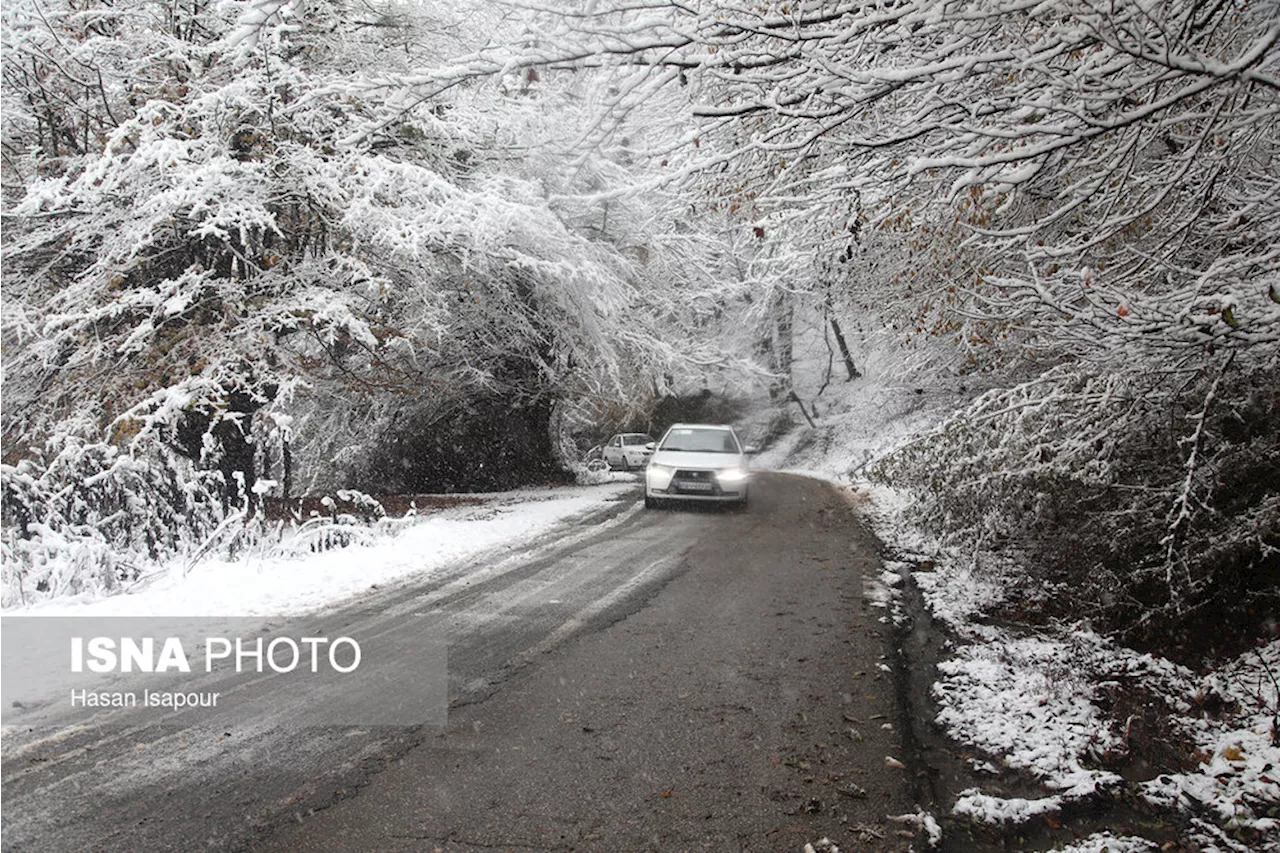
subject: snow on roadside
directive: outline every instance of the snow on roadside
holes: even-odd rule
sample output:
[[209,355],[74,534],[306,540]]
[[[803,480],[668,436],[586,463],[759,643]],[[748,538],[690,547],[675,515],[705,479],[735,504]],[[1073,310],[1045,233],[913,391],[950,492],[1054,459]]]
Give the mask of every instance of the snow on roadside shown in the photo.
[[978,570],[972,562],[951,558],[936,557],[923,563],[932,570],[916,570],[910,573],[916,587],[921,593],[934,619],[940,621],[960,637],[968,638],[990,633],[990,628],[973,620],[1004,600],[1005,587],[999,580],[1000,575],[992,569]]
[[1223,702],[1238,709],[1235,713],[1217,719],[1183,714],[1178,722],[1189,730],[1201,749],[1202,764],[1194,772],[1165,774],[1142,784],[1139,791],[1153,805],[1188,810],[1212,817],[1216,823],[1232,831],[1248,833],[1266,841],[1268,846],[1259,849],[1280,849],[1280,798],[1280,684],[1280,640],[1276,640],[1189,685],[1197,698],[1215,693]]
[[[1079,625],[1021,631],[984,622],[983,617],[1004,600],[1002,577],[1018,567],[991,563],[976,567],[972,558],[928,543],[897,520],[903,497],[890,494],[890,505],[869,513],[883,540],[911,542],[919,566],[910,576],[934,618],[947,627],[958,642],[949,659],[940,662],[933,694],[939,705],[938,719],[951,737],[1036,778],[1048,790],[1043,798],[1000,798],[973,788],[960,793],[951,813],[987,825],[1009,826],[1057,812],[1070,803],[1108,795],[1127,786],[1120,776],[1099,766],[1110,760],[1123,760],[1130,745],[1102,710],[1099,693],[1140,689],[1160,698],[1174,715],[1169,724],[1199,745],[1202,762],[1190,772],[1165,774],[1136,786],[1136,793],[1153,806],[1181,814],[1187,822],[1186,840],[1210,850],[1280,850],[1280,822],[1270,816],[1280,811],[1280,733],[1273,734],[1280,695],[1271,673],[1280,674],[1280,641],[1275,641],[1203,677],[1163,658],[1125,648]],[[1214,719],[1196,710],[1211,693],[1231,712]],[[1120,838],[1111,850],[1147,850],[1142,839]],[[1101,836],[1077,849],[1092,850],[1109,847]]]
[[888,816],[889,820],[914,827],[923,834],[925,842],[930,850],[940,845],[943,839],[943,831],[941,826],[933,815],[918,808],[916,812]]
[[50,600],[5,611],[6,615],[177,617],[216,616],[285,616],[315,611],[381,585],[432,572],[493,549],[513,550],[526,545],[567,519],[595,510],[634,487],[633,478],[605,485],[532,489],[488,495],[486,504],[447,509],[401,523],[399,533],[374,536],[366,543],[312,553],[303,548],[291,556],[287,547],[268,553],[249,553],[236,560],[208,558],[189,568],[177,559],[160,572],[125,593],[97,598],[82,596]]
[[[1060,811],[1067,804],[1113,793],[1126,786],[1119,775],[1099,767],[1107,760],[1123,760],[1130,745],[1099,705],[1101,690],[1142,690],[1159,697],[1174,715],[1169,724],[1199,746],[1200,764],[1190,772],[1165,774],[1136,786],[1136,793],[1152,805],[1188,818],[1187,840],[1211,850],[1280,850],[1280,790],[1280,732],[1275,731],[1280,689],[1271,674],[1280,674],[1280,641],[1274,641],[1203,677],[1158,656],[1128,649],[1081,626],[1043,627],[1032,633],[985,623],[982,617],[1003,600],[1002,576],[1018,568],[994,563],[975,568],[972,559],[936,546],[915,557],[932,570],[910,573],[933,617],[948,628],[959,642],[950,658],[941,662],[933,692],[939,707],[938,720],[952,737],[1038,779],[1050,793],[1034,799],[996,797],[975,788],[963,791],[951,808],[954,815],[989,825],[1013,825]],[[885,541],[906,540],[921,548],[921,537],[897,523],[896,511],[869,513]],[[1236,709],[1215,718],[1196,711],[1213,694],[1224,709]],[[1112,849],[1150,849],[1131,839],[1120,839]]]
[[[920,435],[941,419],[953,397],[929,394],[904,397],[903,389],[865,381],[862,388],[850,385],[814,430],[800,426],[757,460],[759,466],[824,478],[853,488],[868,500],[861,508],[881,538],[908,563],[888,566],[910,578],[935,620],[945,625],[956,641],[950,658],[941,662],[933,692],[939,706],[938,720],[953,738],[1041,781],[1046,795],[1032,799],[994,796],[974,787],[961,792],[951,807],[954,816],[990,825],[1013,825],[1058,812],[1067,804],[1124,790],[1181,815],[1187,841],[1204,849],[1280,851],[1280,775],[1280,684],[1280,641],[1276,641],[1202,678],[1165,659],[1122,647],[1080,625],[1029,630],[993,625],[984,617],[1005,600],[1008,576],[1029,569],[946,548],[903,520],[912,494],[862,479],[869,464]],[[1159,697],[1174,716],[1168,723],[1199,747],[1200,764],[1189,772],[1166,774],[1133,786],[1101,766],[1128,754],[1127,733],[1105,715],[1101,694],[1138,689]],[[1100,833],[1060,850],[1064,853],[1140,851],[1161,849],[1148,839]],[[889,578],[871,579],[868,592],[878,606],[894,610],[898,587]],[[1216,719],[1196,710],[1213,693],[1224,710]]]
[[952,810],[954,814],[982,823],[1000,825],[1024,823],[1034,817],[1057,814],[1061,809],[1063,798],[1058,795],[1033,799],[1016,797],[1007,798],[983,794],[979,788],[971,788],[961,792]]
[[899,605],[903,580],[910,565],[902,562],[886,561],[885,570],[876,577],[868,577],[864,579],[863,599],[870,606],[890,610],[890,616],[881,617],[881,622],[888,622],[891,618],[897,623],[905,617]]
[[1074,657],[1068,642],[1038,637],[1013,638],[994,634],[985,640],[960,646],[955,657],[939,664],[939,680],[933,689],[940,708],[938,719],[954,738],[1003,759],[1005,765],[1029,772],[1058,794],[1035,800],[998,800],[972,789],[962,794],[953,811],[989,823],[1018,823],[1047,812],[1057,812],[1064,803],[1093,796],[1099,789],[1119,784],[1119,775],[1085,767],[1089,760],[1122,746],[1091,699],[1094,687],[1089,678],[1071,665]]
[[1104,832],[1094,834],[1075,844],[1057,848],[1053,853],[1146,853],[1159,850],[1160,846],[1150,840],[1136,836],[1117,836]]

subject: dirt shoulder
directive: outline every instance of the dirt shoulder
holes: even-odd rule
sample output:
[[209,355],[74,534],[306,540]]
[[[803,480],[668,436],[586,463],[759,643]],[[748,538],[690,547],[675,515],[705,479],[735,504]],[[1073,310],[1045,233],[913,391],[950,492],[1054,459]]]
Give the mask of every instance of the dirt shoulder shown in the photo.
[[[762,475],[749,513],[699,512],[702,532],[684,554],[680,571],[638,611],[545,653],[486,699],[452,708],[448,729],[399,758],[352,797],[300,820],[259,843],[261,850],[797,850],[826,836],[845,850],[906,850],[909,832],[886,816],[912,811],[904,771],[886,765],[886,756],[900,756],[893,685],[881,668],[889,651],[877,610],[863,603],[863,577],[880,573],[877,545],[832,486],[796,477]],[[656,523],[685,526],[684,512],[663,513]]]

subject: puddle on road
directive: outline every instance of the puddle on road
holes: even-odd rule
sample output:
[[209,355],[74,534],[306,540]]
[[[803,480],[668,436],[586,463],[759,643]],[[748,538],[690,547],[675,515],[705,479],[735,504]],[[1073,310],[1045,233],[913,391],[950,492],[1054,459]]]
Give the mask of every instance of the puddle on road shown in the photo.
[[938,707],[932,693],[938,663],[950,656],[946,627],[935,622],[910,576],[911,567],[920,563],[910,555],[888,552],[883,559],[904,565],[900,579],[894,584],[891,578],[868,578],[868,602],[882,601],[883,623],[892,640],[893,679],[899,712],[898,727],[907,764],[911,771],[911,794],[922,809],[933,814],[944,830],[943,841],[936,849],[945,853],[966,851],[1049,850],[1078,842],[1097,832],[1142,836],[1160,844],[1178,839],[1177,827],[1169,825],[1167,815],[1158,815],[1137,799],[1134,783],[1150,776],[1151,768],[1118,768],[1129,787],[1110,797],[1065,805],[1060,813],[1004,828],[983,825],[952,815],[951,808],[963,790],[978,788],[985,794],[1007,798],[1037,799],[1053,794],[1026,773],[1004,767],[999,756],[987,755],[952,741],[937,721]]

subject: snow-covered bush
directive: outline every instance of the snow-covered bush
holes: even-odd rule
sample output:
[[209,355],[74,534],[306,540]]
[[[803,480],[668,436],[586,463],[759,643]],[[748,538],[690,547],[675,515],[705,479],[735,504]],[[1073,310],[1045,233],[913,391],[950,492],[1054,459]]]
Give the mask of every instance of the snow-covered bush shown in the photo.
[[[583,105],[576,72],[451,87],[428,98],[405,95],[401,81],[465,42],[494,37],[492,9],[374,2],[355,14],[347,0],[197,2],[179,9],[155,0],[17,2],[3,14],[3,123],[5,461],[13,467],[5,541],[31,542],[22,508],[44,494],[79,494],[87,477],[32,454],[87,409],[94,417],[75,433],[104,470],[127,463],[142,481],[166,482],[174,465],[217,472],[229,507],[268,477],[285,496],[354,487],[376,492],[413,488],[507,487],[555,474],[558,422],[611,401],[644,399],[723,359],[713,337],[689,329],[748,284],[720,285],[715,276],[728,261],[718,238],[699,236],[682,199],[664,192],[613,192],[639,180],[626,145],[608,144],[566,159]],[[101,551],[124,534],[102,537],[67,509],[58,535]],[[170,514],[196,525],[220,524],[216,514],[188,519],[184,495],[174,491]],[[61,591],[102,581],[67,577],[51,585]],[[243,545],[250,533],[224,527],[219,535]]]
[[397,532],[415,516],[412,510],[403,518],[390,518],[381,503],[372,496],[356,490],[343,489],[337,491],[336,496],[323,495],[319,501],[328,513],[315,512],[305,520],[295,519],[296,523],[290,525],[285,535],[277,536],[270,544],[270,553],[275,556],[297,556],[362,545],[368,545]]
[[121,584],[136,579],[161,560],[197,543],[212,533],[224,518],[222,477],[217,472],[199,471],[190,461],[159,445],[136,455],[92,437],[92,425],[81,420],[79,433],[68,429],[50,438],[40,450],[12,465],[0,465],[0,508],[3,512],[3,526],[0,530],[0,556],[3,560],[3,606],[39,598],[87,592],[102,593],[117,590]]
[[[1096,619],[1101,626],[1124,631],[1131,642],[1187,644],[1190,654],[1238,635],[1250,636],[1260,614],[1274,612],[1280,591],[1280,380],[1271,361],[1251,364],[1225,356],[1205,370],[1159,372],[1117,365],[1105,373],[1088,364],[1066,363],[1014,387],[987,393],[931,434],[885,459],[873,473],[914,488],[920,498],[913,511],[919,523],[954,540],[995,551],[1017,551],[1034,569],[1021,592],[1051,614]],[[1201,625],[1229,615],[1236,629],[1205,637]]]

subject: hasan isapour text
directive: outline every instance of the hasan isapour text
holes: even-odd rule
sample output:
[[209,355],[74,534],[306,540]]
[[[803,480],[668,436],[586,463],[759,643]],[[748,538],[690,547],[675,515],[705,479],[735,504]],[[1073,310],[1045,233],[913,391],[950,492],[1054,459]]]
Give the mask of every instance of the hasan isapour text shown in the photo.
[[95,691],[84,689],[71,689],[71,707],[108,708],[144,707],[179,709],[193,707],[209,708],[216,707],[221,692],[209,692],[155,691],[150,690],[136,691]]

